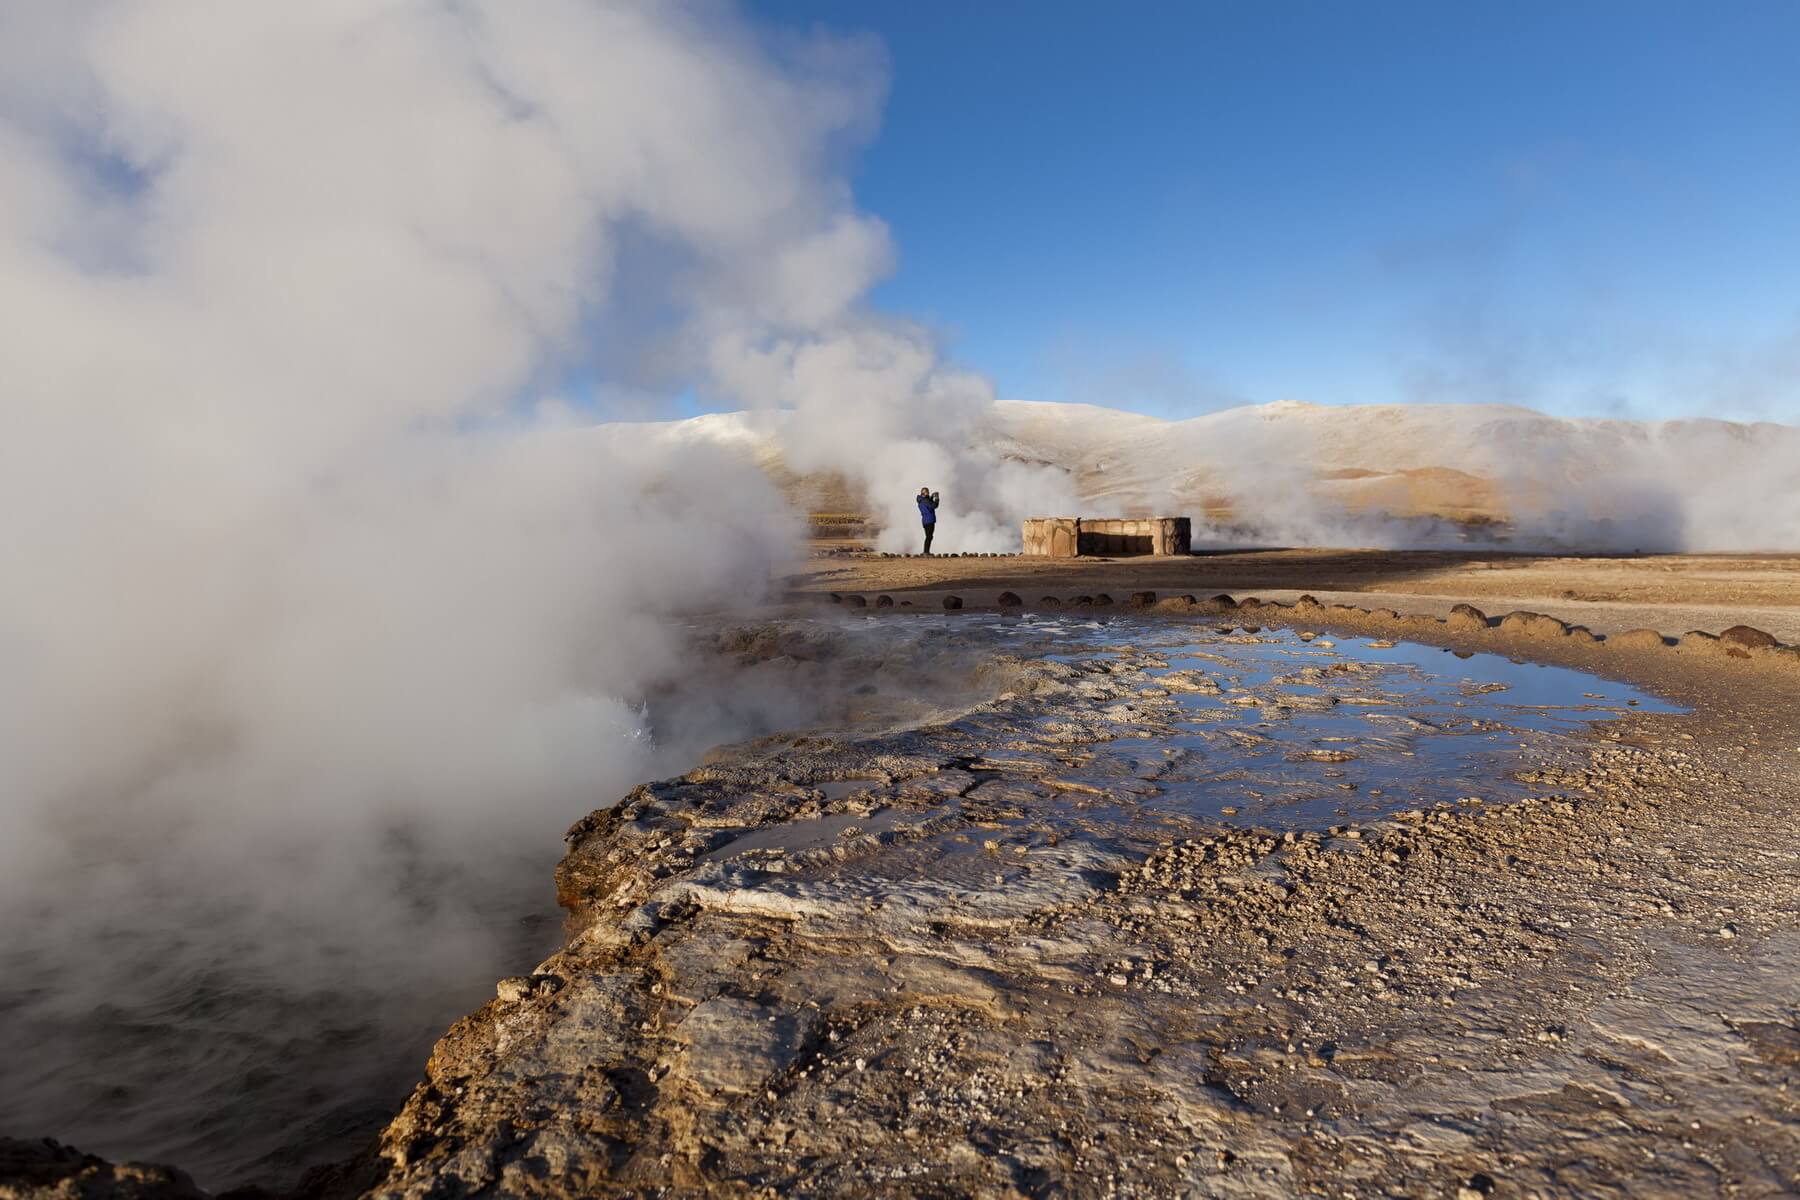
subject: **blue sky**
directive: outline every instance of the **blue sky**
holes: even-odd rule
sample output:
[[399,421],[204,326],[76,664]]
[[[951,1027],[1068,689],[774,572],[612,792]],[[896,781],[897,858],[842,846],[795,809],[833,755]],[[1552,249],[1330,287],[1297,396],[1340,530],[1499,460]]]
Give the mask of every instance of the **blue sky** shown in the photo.
[[901,261],[874,303],[933,324],[958,362],[988,372],[1004,397],[1090,401],[1179,416],[1233,402],[1503,400],[1579,415],[1800,415],[1800,3],[1126,3],[749,0],[749,13],[771,27],[869,33],[884,43],[892,76],[881,129],[854,164],[858,203],[890,223]]

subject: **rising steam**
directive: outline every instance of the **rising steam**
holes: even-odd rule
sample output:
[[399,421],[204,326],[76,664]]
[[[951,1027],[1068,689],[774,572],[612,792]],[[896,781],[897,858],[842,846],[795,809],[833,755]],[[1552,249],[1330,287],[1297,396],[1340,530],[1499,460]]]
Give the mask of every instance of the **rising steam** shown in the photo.
[[[878,488],[940,482],[964,510],[1020,482],[970,469],[954,440],[986,384],[940,368],[919,332],[859,317],[856,302],[892,259],[884,227],[854,209],[837,161],[871,127],[883,69],[866,45],[763,38],[719,4],[333,0],[293,5],[102,0],[0,9],[0,418],[0,534],[11,570],[0,594],[0,911],[21,1024],[108,1006],[177,1004],[202,975],[394,996],[499,972],[478,938],[487,877],[525,878],[541,890],[563,826],[749,716],[716,697],[687,745],[644,697],[673,695],[689,663],[670,617],[756,598],[796,530],[765,478],[733,455],[689,444],[622,449],[571,434],[581,397],[703,387],[757,405],[798,404],[821,428],[798,457],[856,444]],[[79,1138],[83,1104],[55,1056],[1,1084],[0,1124]],[[92,1147],[112,1153],[179,1153],[140,1129]],[[124,946],[71,964],[64,949]]]

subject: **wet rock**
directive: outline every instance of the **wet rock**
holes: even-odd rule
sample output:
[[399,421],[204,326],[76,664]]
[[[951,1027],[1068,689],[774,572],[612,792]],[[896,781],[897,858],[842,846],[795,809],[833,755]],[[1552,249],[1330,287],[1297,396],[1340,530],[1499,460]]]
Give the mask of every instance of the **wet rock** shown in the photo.
[[1724,630],[1719,636],[1719,641],[1734,645],[1756,649],[1774,648],[1780,644],[1774,636],[1762,630],[1739,624]]
[[1221,610],[1230,610],[1238,607],[1238,602],[1229,594],[1222,593],[1210,597],[1207,603]]
[[1045,595],[1039,599],[1038,607],[1045,609],[1059,609],[1063,606],[1061,601],[1058,597]]
[[1155,591],[1140,591],[1131,593],[1128,599],[1128,605],[1133,608],[1147,608],[1155,603],[1157,597]]
[[1608,645],[1630,649],[1662,649],[1668,643],[1661,633],[1653,629],[1639,628],[1607,638]]
[[34,1140],[0,1137],[0,1198],[7,1200],[42,1197],[96,1200],[205,1200],[206,1195],[185,1173],[172,1167],[138,1163],[115,1164],[47,1138]]
[[942,605],[947,610],[959,610],[963,608],[963,601],[959,596],[952,595],[944,597]]
[[1013,608],[1022,607],[1023,601],[1019,595],[1011,591],[1003,591],[997,598],[997,605],[1004,608]]
[[1093,598],[1093,604],[1097,607],[1108,607],[1112,605],[1114,601],[1110,594],[1104,593],[1098,593]]
[[890,595],[882,594],[877,597],[875,606],[878,608],[889,608],[894,607],[894,598]]
[[863,608],[867,607],[867,601],[863,596],[854,594],[845,596],[844,601],[847,606],[855,608]]

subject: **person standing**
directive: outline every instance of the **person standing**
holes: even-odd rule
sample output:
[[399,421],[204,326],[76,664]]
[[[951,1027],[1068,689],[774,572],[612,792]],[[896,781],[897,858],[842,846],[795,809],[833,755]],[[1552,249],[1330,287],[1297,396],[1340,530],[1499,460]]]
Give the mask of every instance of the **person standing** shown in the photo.
[[917,498],[924,534],[924,555],[930,555],[936,525],[936,512],[939,502],[939,494],[932,491],[926,486],[921,488]]

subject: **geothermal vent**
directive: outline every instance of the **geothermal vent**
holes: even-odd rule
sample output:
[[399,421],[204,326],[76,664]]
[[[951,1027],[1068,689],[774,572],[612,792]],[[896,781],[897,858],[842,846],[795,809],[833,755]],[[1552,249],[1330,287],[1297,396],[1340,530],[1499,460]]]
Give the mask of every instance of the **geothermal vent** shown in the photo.
[[1184,517],[1121,519],[1100,519],[1068,517],[1026,519],[1023,526],[1023,554],[1053,557],[1074,557],[1078,555],[1188,555],[1191,548],[1191,521]]

